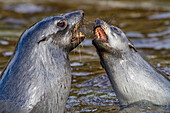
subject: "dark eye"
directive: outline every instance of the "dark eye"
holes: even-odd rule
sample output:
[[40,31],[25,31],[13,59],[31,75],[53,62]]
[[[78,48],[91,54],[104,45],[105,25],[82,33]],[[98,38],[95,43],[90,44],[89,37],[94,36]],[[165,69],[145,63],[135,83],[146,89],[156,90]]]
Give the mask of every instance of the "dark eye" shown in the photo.
[[65,20],[60,20],[62,21],[57,22],[57,26],[61,27],[65,27]]
[[114,29],[117,33],[118,32],[120,31],[115,27],[113,27],[113,31]]

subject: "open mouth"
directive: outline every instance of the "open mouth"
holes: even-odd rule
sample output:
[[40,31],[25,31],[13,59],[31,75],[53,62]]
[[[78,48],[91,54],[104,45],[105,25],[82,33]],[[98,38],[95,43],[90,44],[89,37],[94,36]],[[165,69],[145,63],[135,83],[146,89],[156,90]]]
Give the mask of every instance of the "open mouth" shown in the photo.
[[72,40],[71,41],[72,43],[78,41],[76,40],[80,41],[83,41],[85,37],[85,35],[84,35],[80,32],[78,32],[79,26],[79,24],[77,24],[75,28],[74,28]]
[[94,31],[96,38],[102,39],[107,42],[108,39],[107,38],[106,34],[102,28],[100,27],[96,27]]

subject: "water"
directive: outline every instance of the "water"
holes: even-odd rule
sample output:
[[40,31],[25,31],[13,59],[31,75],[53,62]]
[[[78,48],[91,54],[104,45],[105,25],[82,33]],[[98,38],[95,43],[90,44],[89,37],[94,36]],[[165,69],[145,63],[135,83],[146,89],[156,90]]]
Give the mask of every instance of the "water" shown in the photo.
[[60,15],[63,13],[69,12],[81,9],[85,11],[85,20],[84,24],[88,27],[84,31],[87,37],[81,46],[77,47],[70,55],[71,64],[72,68],[72,86],[69,98],[67,102],[66,109],[66,113],[79,112],[136,112],[153,111],[168,112],[167,108],[155,106],[151,104],[146,102],[125,107],[121,107],[111,86],[104,69],[100,66],[99,58],[94,47],[91,42],[94,37],[92,31],[91,33],[93,21],[97,18],[103,19],[109,23],[119,27],[124,31],[137,48],[140,54],[146,58],[150,63],[160,71],[170,78],[170,9],[170,1],[166,0],[151,0],[149,1],[145,0],[141,1],[135,0],[122,0],[116,1],[102,0],[92,0],[82,1],[68,0],[64,1],[60,0],[48,0],[48,2],[45,0],[25,0],[25,3],[20,0],[12,1],[14,0],[6,0],[0,2],[0,74],[7,63],[12,54],[16,44],[19,38],[23,31],[36,22],[46,17],[54,15]]

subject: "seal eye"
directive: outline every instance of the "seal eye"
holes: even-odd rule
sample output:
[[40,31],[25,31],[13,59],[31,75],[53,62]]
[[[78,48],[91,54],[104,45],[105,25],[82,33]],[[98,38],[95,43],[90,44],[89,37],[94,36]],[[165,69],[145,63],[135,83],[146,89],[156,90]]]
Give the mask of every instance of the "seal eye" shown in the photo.
[[65,25],[65,21],[64,20],[60,20],[62,21],[57,22],[57,26],[62,27],[66,26]]
[[113,30],[117,32],[119,32],[119,30],[115,27],[113,27]]

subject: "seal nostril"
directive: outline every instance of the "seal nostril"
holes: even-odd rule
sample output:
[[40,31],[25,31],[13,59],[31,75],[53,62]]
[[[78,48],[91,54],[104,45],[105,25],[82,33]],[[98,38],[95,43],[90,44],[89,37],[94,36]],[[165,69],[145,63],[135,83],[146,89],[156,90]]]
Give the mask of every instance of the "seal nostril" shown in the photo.
[[96,25],[100,25],[101,21],[100,19],[96,19],[95,22]]
[[82,16],[84,16],[84,11],[81,10],[79,11]]
[[100,20],[100,19],[96,19],[95,22],[101,21]]
[[84,12],[82,14],[84,17]]

